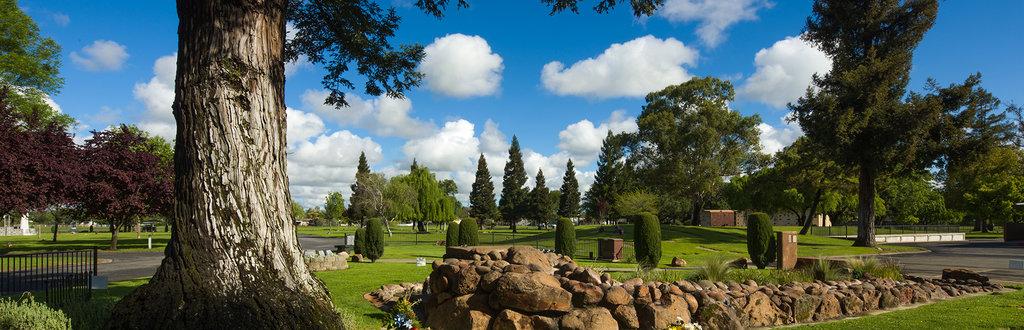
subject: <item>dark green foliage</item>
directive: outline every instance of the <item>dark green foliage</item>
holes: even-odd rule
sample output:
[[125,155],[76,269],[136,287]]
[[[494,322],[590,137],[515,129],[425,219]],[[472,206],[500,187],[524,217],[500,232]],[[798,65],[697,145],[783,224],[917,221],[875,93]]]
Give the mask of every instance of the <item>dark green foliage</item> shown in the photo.
[[366,227],[361,227],[356,230],[354,234],[354,245],[353,249],[355,254],[363,254],[366,249]]
[[518,138],[513,136],[509,151],[509,157],[504,169],[503,186],[499,208],[502,217],[510,224],[510,228],[515,232],[515,223],[525,217],[526,205],[528,197],[528,191],[524,186],[527,181],[527,179]]
[[458,239],[459,245],[468,246],[474,246],[479,245],[479,227],[476,220],[472,218],[464,218],[458,226]]
[[460,245],[459,242],[459,234],[460,229],[459,223],[449,222],[447,225],[445,244],[446,247],[456,246]]
[[73,118],[50,107],[45,101],[46,95],[58,94],[65,81],[58,75],[61,62],[61,48],[54,40],[40,35],[38,25],[18,6],[17,1],[3,0],[0,4],[0,89],[6,88],[17,89],[18,92],[8,93],[5,101],[12,106],[14,111],[24,115],[34,114],[38,116],[39,124],[44,126],[52,122],[63,127],[75,123]]
[[366,257],[372,261],[379,259],[384,253],[384,244],[385,237],[382,218],[373,218],[368,221],[366,228],[365,248],[364,255]]
[[556,215],[556,207],[557,199],[552,200],[550,192],[546,185],[546,181],[544,176],[542,170],[539,170],[535,179],[535,187],[530,191],[526,205],[527,211],[526,216],[533,220],[539,226],[555,219]]
[[495,202],[494,188],[484,155],[481,154],[478,161],[478,166],[476,174],[476,178],[472,186],[472,190],[469,197],[470,203],[470,215],[475,218],[480,219],[489,219],[493,220],[499,216],[497,206]]
[[759,268],[762,269],[775,260],[775,233],[773,227],[771,218],[768,214],[760,212],[757,212],[747,215],[747,241],[748,253],[752,262]]
[[634,249],[636,256],[637,263],[646,268],[654,268],[658,266],[662,254],[661,243],[661,231],[658,219],[654,214],[648,213],[641,213],[631,217],[634,224]]
[[713,201],[724,183],[722,177],[738,175],[743,172],[745,166],[757,158],[760,132],[757,128],[761,121],[758,115],[745,116],[728,107],[736,95],[731,82],[711,77],[693,79],[678,85],[669,86],[646,96],[646,104],[637,120],[639,129],[636,133],[627,135],[627,145],[631,151],[627,164],[633,164],[633,169],[638,179],[645,184],[645,188],[673,204],[681,204],[690,210],[690,221],[694,224],[699,223],[699,212]]
[[580,201],[581,197],[579,189],[579,185],[575,175],[576,174],[572,160],[570,159],[567,163],[565,173],[563,177],[563,183],[560,189],[560,194],[558,204],[558,215],[562,217],[571,218],[579,217],[580,209]]
[[557,222],[555,237],[555,249],[557,253],[568,256],[573,257],[575,256],[576,248],[576,231],[573,222],[568,218],[563,217]]
[[361,151],[357,167],[356,180],[350,187],[352,191],[350,199],[349,215],[352,219],[359,220],[360,223],[372,214],[372,211],[367,200],[371,194],[367,187],[370,183],[366,181],[373,180],[369,176],[371,172],[364,153]]
[[54,309],[41,302],[36,302],[30,298],[20,301],[15,300],[11,298],[4,298],[0,300],[0,328],[5,329],[71,329],[71,320],[66,316],[64,312],[58,309]]
[[584,197],[584,210],[589,217],[601,220],[606,219],[611,212],[617,196],[624,191],[624,180],[621,176],[623,167],[620,161],[624,155],[619,140],[609,131],[603,142],[600,154],[597,163],[597,169],[594,182]]

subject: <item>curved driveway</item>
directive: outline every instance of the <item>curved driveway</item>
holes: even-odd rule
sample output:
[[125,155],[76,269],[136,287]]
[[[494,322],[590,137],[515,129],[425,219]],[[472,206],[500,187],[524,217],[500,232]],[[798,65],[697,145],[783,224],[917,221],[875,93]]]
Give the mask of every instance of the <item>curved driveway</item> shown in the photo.
[[980,239],[957,242],[915,244],[931,251],[932,252],[886,256],[898,261],[904,266],[905,272],[914,275],[926,277],[940,277],[944,268],[965,268],[973,270],[994,280],[1003,281],[1024,282],[1024,270],[1009,269],[1009,259],[1024,259],[1024,245],[1012,245],[1004,242],[1000,239]]
[[[994,280],[1005,281],[1024,282],[1024,270],[1012,270],[1008,268],[1009,259],[1024,259],[1024,246],[1007,244],[999,240],[989,239],[959,242],[918,244],[931,252],[885,256],[898,261],[904,266],[906,272],[913,275],[929,277],[939,277],[943,268],[968,268],[988,276]],[[151,276],[159,265],[163,255],[162,250],[153,252],[145,251],[121,252],[101,252],[100,258],[112,258],[113,262],[99,265],[99,273],[108,277],[110,281],[117,281]],[[301,248],[318,250],[333,249],[335,244],[339,244],[342,239],[311,236],[298,236]]]

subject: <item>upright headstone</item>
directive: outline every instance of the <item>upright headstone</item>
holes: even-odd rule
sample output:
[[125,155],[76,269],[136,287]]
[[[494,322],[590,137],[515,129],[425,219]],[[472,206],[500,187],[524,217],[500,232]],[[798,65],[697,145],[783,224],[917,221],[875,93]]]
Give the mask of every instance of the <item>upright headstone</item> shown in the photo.
[[796,266],[797,256],[798,237],[796,232],[786,231],[782,231],[777,233],[777,259],[776,257],[777,263],[779,269],[792,269]]
[[599,259],[612,261],[616,261],[621,259],[621,254],[623,246],[623,239],[608,238],[604,238],[598,240]]
[[22,235],[33,235],[32,229],[29,224],[29,218],[27,214],[22,214],[19,227],[21,231]]

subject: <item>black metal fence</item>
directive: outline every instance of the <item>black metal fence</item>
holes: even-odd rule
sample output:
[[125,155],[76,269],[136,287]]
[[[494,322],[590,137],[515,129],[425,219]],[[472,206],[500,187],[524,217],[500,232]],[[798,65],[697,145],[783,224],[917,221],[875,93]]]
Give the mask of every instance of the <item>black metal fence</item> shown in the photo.
[[13,295],[29,292],[41,293],[41,297],[48,303],[52,305],[60,305],[71,302],[89,300],[92,294],[91,287],[92,277],[97,275],[97,248],[82,250],[0,255],[0,295]]
[[[880,225],[875,228],[875,235],[908,234],[943,233],[957,233],[964,232],[964,227],[956,225]],[[817,236],[825,236],[856,237],[858,230],[858,226],[845,225],[843,226],[819,227],[810,227],[809,234]]]

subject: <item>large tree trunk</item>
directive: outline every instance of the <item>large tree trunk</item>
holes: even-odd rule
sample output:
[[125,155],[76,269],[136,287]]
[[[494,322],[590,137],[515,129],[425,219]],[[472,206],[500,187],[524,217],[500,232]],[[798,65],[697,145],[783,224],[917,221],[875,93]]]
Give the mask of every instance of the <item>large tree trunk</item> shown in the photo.
[[859,225],[857,237],[853,245],[860,246],[872,247],[876,246],[875,237],[875,204],[875,179],[876,175],[873,169],[868,166],[860,166],[858,197],[858,215]]
[[[58,237],[59,225],[59,218],[55,215],[54,217],[53,234],[52,238],[52,242],[57,242]],[[56,214],[56,212],[53,213]]]
[[805,216],[806,217],[803,221],[803,226],[798,234],[802,235],[806,235],[809,231],[812,222],[816,217],[816,210],[821,198],[823,193],[823,189],[817,189],[809,211]]
[[324,285],[309,273],[303,261],[290,217],[290,196],[286,171],[283,49],[285,0],[218,1],[206,0],[178,0],[179,38],[174,109],[177,126],[175,145],[175,202],[171,239],[165,250],[165,257],[151,281],[124,298],[114,308],[108,327],[118,329],[336,329],[342,327]]

